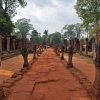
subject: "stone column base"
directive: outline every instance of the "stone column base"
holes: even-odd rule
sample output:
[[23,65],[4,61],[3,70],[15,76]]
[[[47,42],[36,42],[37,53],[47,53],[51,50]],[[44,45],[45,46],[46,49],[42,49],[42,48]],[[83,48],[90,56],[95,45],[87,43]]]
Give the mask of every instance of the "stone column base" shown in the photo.
[[28,67],[30,66],[28,65],[30,64],[26,63],[24,65],[23,63],[23,68]]
[[61,56],[61,60],[64,60],[64,58],[65,57]]
[[71,63],[67,63],[67,68],[73,68],[73,64]]

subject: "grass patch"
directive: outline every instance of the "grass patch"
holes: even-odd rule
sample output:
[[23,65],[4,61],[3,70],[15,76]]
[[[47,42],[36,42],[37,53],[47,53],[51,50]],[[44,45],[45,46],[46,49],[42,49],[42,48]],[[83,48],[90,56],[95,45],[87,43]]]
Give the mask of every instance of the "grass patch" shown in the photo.
[[[73,56],[74,57],[85,60],[88,64],[93,64],[93,59],[79,54],[80,53],[77,53],[73,54]],[[66,56],[69,56],[67,55],[69,54],[65,53]]]

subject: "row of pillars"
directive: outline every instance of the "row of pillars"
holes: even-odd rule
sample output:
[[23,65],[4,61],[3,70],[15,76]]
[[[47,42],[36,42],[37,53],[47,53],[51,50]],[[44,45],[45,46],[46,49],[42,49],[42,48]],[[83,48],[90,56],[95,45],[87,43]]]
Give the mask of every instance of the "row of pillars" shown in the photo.
[[[81,54],[83,49],[83,44],[81,39],[79,42],[79,39],[73,39],[75,40],[70,40],[69,45],[70,46],[71,44],[74,48],[75,53],[76,52],[79,51]],[[89,44],[88,39],[87,37],[85,40],[85,54],[88,54],[88,48]],[[67,48],[68,42],[67,44],[67,39],[64,39],[64,42],[65,52],[67,52]],[[92,46],[91,49],[92,47],[92,52],[93,52],[95,44],[94,41],[90,41],[92,42]]]
[[[19,49],[23,47],[24,46],[28,48],[30,48],[31,51],[33,51],[33,40],[34,39],[30,38],[30,42],[28,46],[28,44],[27,39],[23,39],[19,40],[15,39],[12,39],[12,49],[15,50],[16,48],[16,41],[17,43],[17,48],[19,48]],[[6,45],[6,51],[10,51],[10,45],[11,45],[10,41],[10,37],[6,37],[6,43],[7,44],[3,44],[2,43],[3,39],[1,35],[0,36],[0,51],[3,51],[3,47],[5,47],[5,45]]]

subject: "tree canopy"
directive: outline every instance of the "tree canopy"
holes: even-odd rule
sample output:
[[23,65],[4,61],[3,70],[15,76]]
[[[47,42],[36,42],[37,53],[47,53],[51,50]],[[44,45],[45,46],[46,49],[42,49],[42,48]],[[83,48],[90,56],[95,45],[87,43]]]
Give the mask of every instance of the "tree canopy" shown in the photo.
[[62,42],[62,37],[60,32],[56,32],[52,34],[51,33],[50,39],[50,43],[57,43],[61,44]]
[[75,7],[76,11],[78,15],[83,21],[83,26],[85,27],[86,31],[89,31],[90,29],[91,28],[96,35],[97,37],[100,33],[100,22],[99,24],[100,18],[100,0],[77,0]]
[[31,33],[31,38],[33,39],[34,43],[41,43],[42,42],[41,35],[41,34],[37,32],[38,31],[34,29]]
[[9,16],[8,15],[7,13],[6,16],[2,10],[0,13],[0,35],[5,36],[10,36],[10,34],[12,31],[14,27],[14,26]]
[[5,14],[7,13],[10,17],[14,17],[17,13],[16,8],[20,6],[23,7],[24,7],[28,4],[24,1],[26,0],[0,0],[0,10],[3,10]]
[[19,38],[26,38],[29,33],[29,31],[33,30],[33,26],[34,25],[30,24],[30,19],[22,18],[23,19],[18,19],[16,23],[15,21],[15,32],[16,30],[17,34],[21,34],[23,36]]

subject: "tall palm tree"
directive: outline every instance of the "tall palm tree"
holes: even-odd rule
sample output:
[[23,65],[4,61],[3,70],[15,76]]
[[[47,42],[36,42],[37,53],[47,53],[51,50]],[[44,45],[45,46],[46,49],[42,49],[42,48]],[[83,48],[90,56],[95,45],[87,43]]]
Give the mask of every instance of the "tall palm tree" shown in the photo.
[[45,41],[48,42],[48,30],[45,30],[44,33]]

